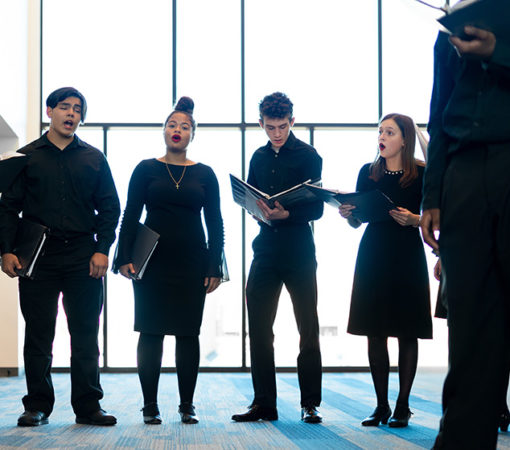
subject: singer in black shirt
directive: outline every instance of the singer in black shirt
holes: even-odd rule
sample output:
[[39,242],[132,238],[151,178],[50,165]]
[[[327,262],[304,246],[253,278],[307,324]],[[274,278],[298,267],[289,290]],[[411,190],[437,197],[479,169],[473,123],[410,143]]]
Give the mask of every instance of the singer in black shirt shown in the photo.
[[[312,202],[285,210],[278,202],[273,210],[260,200],[258,205],[272,226],[259,222],[260,232],[253,242],[254,258],[251,266],[246,289],[250,340],[251,370],[254,389],[254,399],[247,413],[234,415],[232,419],[239,422],[277,419],[273,324],[275,319],[280,294],[284,283],[290,294],[300,337],[300,351],[297,362],[298,376],[301,393],[302,420],[309,423],[317,423],[323,420],[317,409],[321,401],[321,361],[317,307],[317,293],[315,247],[309,222],[321,218],[323,211],[323,201]],[[283,93],[275,93],[265,97],[260,105],[260,124],[269,138],[269,142],[254,153],[250,163],[248,183],[260,190],[272,195],[306,181],[320,179],[323,161],[314,148],[297,139],[291,131],[294,121],[291,101]]]
[[[430,142],[424,183],[423,212],[421,224],[425,241],[440,253],[448,307],[449,343],[449,369],[443,390],[443,416],[434,448],[441,449],[461,448],[466,449],[497,448],[498,424],[508,428],[508,410],[501,400],[505,398],[510,354],[510,174],[510,26],[500,34],[465,26],[465,32],[474,39],[466,41],[440,33],[435,46],[434,82],[429,123]],[[509,0],[486,0],[487,8],[497,8],[510,24]],[[440,230],[439,240],[433,235]],[[470,423],[475,425],[466,430]]]
[[32,279],[19,278],[20,308],[26,323],[24,350],[24,359],[28,393],[23,399],[25,411],[18,419],[18,426],[33,426],[47,423],[55,401],[51,377],[52,351],[59,296],[61,292],[71,338],[71,402],[78,423],[97,425],[114,425],[116,418],[103,412],[99,403],[103,393],[99,380],[99,353],[98,342],[99,318],[102,307],[102,279],[108,267],[108,252],[113,242],[120,212],[119,200],[108,164],[100,151],[80,140],[74,133],[86,116],[86,100],[75,88],[60,88],[47,98],[47,115],[51,119],[49,132],[18,151],[29,156],[26,167],[0,199],[0,248],[2,256],[2,270],[11,277],[17,277],[16,269],[21,268],[18,258],[12,253],[20,212],[25,219],[47,226],[50,232]]

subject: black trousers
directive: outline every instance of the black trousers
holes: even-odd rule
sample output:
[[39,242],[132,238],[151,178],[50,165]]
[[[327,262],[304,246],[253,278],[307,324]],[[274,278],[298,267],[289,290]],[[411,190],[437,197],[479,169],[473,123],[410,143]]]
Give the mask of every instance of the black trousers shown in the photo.
[[294,229],[263,229],[253,242],[254,256],[247,284],[247,306],[248,312],[252,378],[254,389],[254,397],[253,404],[269,407],[276,407],[276,384],[274,354],[274,341],[273,326],[277,310],[279,298],[283,284],[288,290],[292,301],[300,339],[297,366],[302,406],[319,406],[321,401],[321,385],[322,371],[319,338],[319,327],[317,309],[317,291],[315,249],[311,232],[307,225]]
[[82,237],[67,241],[51,238],[45,245],[45,253],[35,271],[35,280],[19,279],[20,304],[25,323],[24,360],[28,394],[22,398],[26,410],[36,410],[51,414],[55,399],[51,376],[52,352],[59,297],[63,293],[63,304],[71,340],[71,404],[76,415],[86,415],[99,409],[99,400],[104,396],[99,380],[99,355],[98,340],[99,320],[103,299],[102,280],[89,277],[89,261],[94,251],[94,241],[92,237]]
[[505,380],[508,375],[508,364],[510,357],[509,319],[510,287],[510,143],[504,148],[489,148],[482,146],[466,149],[456,154],[450,159],[444,179],[441,214],[440,252],[446,284],[446,295],[448,306],[449,344],[449,369],[443,390],[443,415],[435,448],[454,449],[496,449],[498,426],[498,417],[501,413],[501,400],[505,395]]

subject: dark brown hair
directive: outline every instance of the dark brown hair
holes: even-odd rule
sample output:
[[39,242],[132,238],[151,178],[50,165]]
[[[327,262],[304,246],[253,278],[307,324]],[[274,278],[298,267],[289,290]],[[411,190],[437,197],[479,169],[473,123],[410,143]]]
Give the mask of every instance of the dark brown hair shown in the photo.
[[194,135],[196,128],[196,123],[193,117],[194,105],[193,101],[190,97],[183,96],[179,100],[175,106],[174,109],[166,119],[164,123],[165,128],[169,119],[176,113],[182,113],[186,114],[189,118],[191,123],[192,129],[192,135]]
[[[409,117],[402,114],[392,113],[386,115],[380,120],[379,124],[386,120],[392,119],[397,125],[401,131],[404,142],[404,146],[401,153],[403,170],[404,172],[398,183],[403,187],[407,187],[417,178],[418,174],[417,165],[424,166],[423,162],[416,160],[414,156],[416,139],[416,133],[413,120]],[[386,160],[378,154],[375,160],[370,166],[370,178],[378,182],[382,177],[386,168]]]
[[293,104],[287,96],[286,94],[279,92],[275,92],[266,96],[265,96],[259,104],[260,121],[264,121],[264,116],[271,119],[283,119],[287,118],[291,120],[293,116]]
[[87,103],[85,98],[83,94],[79,92],[76,88],[72,87],[64,87],[56,90],[51,93],[48,97],[46,101],[46,106],[52,108],[56,108],[57,104],[63,101],[69,97],[74,97],[79,99],[81,103],[81,123],[83,123],[86,117],[87,109]]

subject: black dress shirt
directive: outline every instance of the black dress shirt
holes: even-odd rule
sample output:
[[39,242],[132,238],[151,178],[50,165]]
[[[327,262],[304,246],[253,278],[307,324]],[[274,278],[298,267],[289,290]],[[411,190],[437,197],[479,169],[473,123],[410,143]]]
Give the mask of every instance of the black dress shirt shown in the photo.
[[[471,146],[483,144],[489,147],[509,147],[510,140],[510,25],[507,34],[497,36],[496,47],[490,60],[484,61],[458,56],[453,46],[449,43],[447,33],[440,32],[434,48],[434,84],[431,101],[428,129],[430,136],[427,164],[424,181],[424,195],[422,209],[439,208],[443,175],[445,170],[448,156]],[[506,0],[491,0],[492,4],[487,7],[498,7],[507,17],[510,24],[510,2]]]
[[2,254],[12,252],[19,212],[25,218],[49,227],[51,237],[67,240],[86,235],[96,235],[96,251],[108,255],[109,249],[115,239],[115,231],[120,213],[119,201],[110,169],[103,153],[81,140],[75,135],[73,141],[62,151],[49,141],[46,133],[42,136],[18,151],[31,156],[24,170],[7,191],[2,194],[0,201],[0,250]]
[[[309,180],[316,180],[321,178],[322,164],[322,159],[313,147],[296,138],[291,131],[288,139],[278,152],[273,151],[270,141],[264,146],[255,151],[250,162],[249,172],[247,182],[258,189],[268,194],[273,195]],[[289,216],[286,220],[276,221],[276,227],[300,224],[306,224],[310,221],[319,219],[323,213],[323,201],[317,201],[289,208]],[[269,227],[261,222],[261,227]]]

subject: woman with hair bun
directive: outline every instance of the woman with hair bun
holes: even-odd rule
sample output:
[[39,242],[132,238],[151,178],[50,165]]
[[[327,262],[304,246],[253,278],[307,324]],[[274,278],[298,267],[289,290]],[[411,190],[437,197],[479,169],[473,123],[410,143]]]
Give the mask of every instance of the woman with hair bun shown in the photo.
[[[397,207],[389,212],[387,220],[368,223],[360,243],[355,270],[348,328],[348,333],[367,336],[369,364],[377,398],[377,406],[372,415],[362,421],[362,426],[376,426],[388,423],[390,427],[406,427],[412,413],[409,408],[409,398],[416,371],[418,359],[418,338],[432,339],[432,326],[427,265],[422,241],[418,230],[424,165],[414,157],[416,137],[414,122],[410,117],[400,114],[388,114],[379,123],[378,154],[374,163],[364,165],[359,172],[356,191],[379,190],[391,198]],[[388,402],[389,359],[387,343],[388,337],[397,337],[399,345],[398,367],[399,371],[399,392],[393,416]],[[339,213],[356,229],[362,223],[352,215],[353,205],[341,205]]]
[[[158,424],[162,422],[157,400],[157,396],[165,335],[174,335],[176,339],[176,366],[180,399],[179,412],[183,423],[197,423],[198,419],[192,402],[199,368],[199,336],[206,294],[213,292],[221,282],[224,233],[220,207],[219,186],[213,170],[207,165],[191,161],[187,156],[188,145],[193,139],[196,127],[193,117],[194,103],[189,97],[182,97],[166,120],[164,126],[165,154],[161,157],[141,161],[134,170],[129,184],[128,197],[120,232],[117,254],[114,266],[123,276],[130,278],[134,271],[131,254],[138,223],[145,206],[147,213],[145,224],[161,236],[141,280],[133,282],[135,302],[135,331],[140,332],[137,350],[138,372],[144,398],[143,419],[146,424]],[[201,218],[202,210],[204,215],[208,239],[206,240]]]

